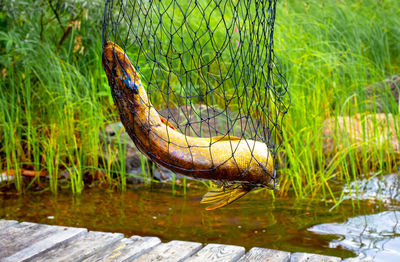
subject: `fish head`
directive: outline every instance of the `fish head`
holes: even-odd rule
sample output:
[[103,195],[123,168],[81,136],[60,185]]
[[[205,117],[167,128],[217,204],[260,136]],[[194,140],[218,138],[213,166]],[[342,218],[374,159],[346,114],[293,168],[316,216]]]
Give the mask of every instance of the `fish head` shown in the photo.
[[121,114],[126,115],[136,111],[136,109],[143,108],[142,104],[147,104],[148,100],[147,95],[143,87],[138,74],[123,49],[116,44],[110,41],[107,41],[103,49],[102,64],[107,76],[108,80],[114,100]]

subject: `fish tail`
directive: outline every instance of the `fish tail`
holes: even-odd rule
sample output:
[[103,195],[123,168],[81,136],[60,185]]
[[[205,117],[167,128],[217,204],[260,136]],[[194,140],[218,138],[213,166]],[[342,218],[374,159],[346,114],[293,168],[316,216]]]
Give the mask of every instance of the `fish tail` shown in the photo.
[[213,188],[208,191],[203,197],[201,201],[201,203],[206,204],[214,204],[205,208],[207,209],[205,210],[214,210],[221,207],[225,206],[231,203],[240,198],[249,192],[252,188],[247,186],[239,185],[231,185],[227,186],[223,186],[220,188]]

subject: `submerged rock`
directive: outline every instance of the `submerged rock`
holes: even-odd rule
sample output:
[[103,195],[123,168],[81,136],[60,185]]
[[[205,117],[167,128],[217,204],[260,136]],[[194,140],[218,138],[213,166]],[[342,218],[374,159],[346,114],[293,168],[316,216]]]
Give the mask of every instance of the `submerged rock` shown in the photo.
[[332,248],[341,247],[353,251],[358,255],[358,259],[377,261],[400,261],[400,211],[387,211],[381,213],[350,218],[344,223],[330,223],[317,225],[310,228],[307,230],[320,234],[338,235],[340,238],[332,241],[329,245]]

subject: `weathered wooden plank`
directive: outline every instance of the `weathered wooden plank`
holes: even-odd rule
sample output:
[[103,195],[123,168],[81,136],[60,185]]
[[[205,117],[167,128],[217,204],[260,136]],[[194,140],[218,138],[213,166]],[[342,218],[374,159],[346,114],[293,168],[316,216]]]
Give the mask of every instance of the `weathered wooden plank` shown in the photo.
[[0,220],[0,231],[10,226],[14,225],[18,223],[18,221],[12,220]]
[[86,262],[103,261],[113,262],[111,261],[129,261],[140,256],[149,251],[161,243],[160,239],[156,237],[147,237],[133,236],[130,238],[125,238],[104,249],[97,252],[93,255],[84,260],[82,260]]
[[140,256],[132,261],[141,262],[147,262],[149,261],[154,262],[158,261],[167,262],[177,262],[182,261],[186,259],[196,252],[201,249],[202,245],[201,243],[193,242],[179,241],[175,240],[167,243],[161,244],[156,247],[151,251]]
[[[25,248],[31,244],[35,240],[32,236],[40,238],[44,234],[48,234],[48,228],[39,224],[29,223],[23,222],[25,223],[15,224],[1,231],[0,232],[0,257],[4,258],[9,256]],[[42,234],[37,234],[37,231],[40,231],[40,229],[43,229]]]
[[80,236],[88,231],[82,228],[72,228],[57,226],[50,226],[24,222],[9,227],[4,230],[0,231],[0,253],[1,261],[23,261],[34,257],[53,247],[58,245],[63,242],[71,240]]
[[243,262],[255,262],[259,261],[272,262],[288,262],[290,259],[290,253],[288,252],[283,251],[264,248],[253,247],[245,256],[244,256],[238,261]]
[[49,250],[45,252],[30,261],[81,261],[86,258],[105,248],[106,248],[118,241],[123,239],[124,235],[120,233],[111,233],[99,232],[91,231],[85,235],[78,238],[62,244],[55,248]]
[[337,262],[341,261],[341,258],[337,257],[330,256],[326,256],[317,254],[304,253],[298,252],[300,253],[295,253],[291,254],[290,262]]
[[240,258],[245,254],[245,248],[243,247],[231,245],[213,244],[208,244],[202,249],[198,252],[193,255],[185,261],[190,262],[216,261],[223,262],[231,262],[236,261]]

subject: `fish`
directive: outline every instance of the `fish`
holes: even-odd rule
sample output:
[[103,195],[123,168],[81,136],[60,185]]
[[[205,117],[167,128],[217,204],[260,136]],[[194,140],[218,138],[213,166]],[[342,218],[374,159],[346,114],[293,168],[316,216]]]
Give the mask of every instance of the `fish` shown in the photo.
[[115,43],[108,41],[103,45],[102,64],[106,74],[114,102],[119,112],[122,124],[138,149],[147,157],[157,164],[177,173],[197,179],[204,179],[218,181],[222,185],[218,188],[212,188],[203,196],[201,203],[210,204],[205,210],[213,210],[227,205],[240,198],[255,188],[263,186],[274,190],[275,182],[274,161],[267,145],[262,142],[228,135],[209,137],[192,137],[181,133],[166,119],[161,116],[153,106],[141,81],[139,74],[122,48]]

